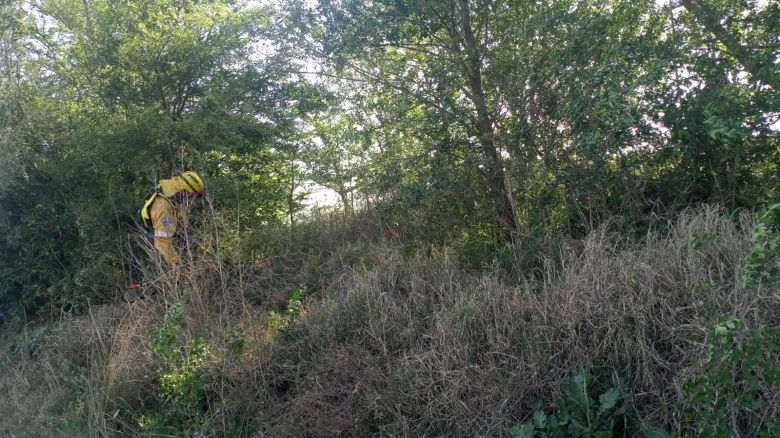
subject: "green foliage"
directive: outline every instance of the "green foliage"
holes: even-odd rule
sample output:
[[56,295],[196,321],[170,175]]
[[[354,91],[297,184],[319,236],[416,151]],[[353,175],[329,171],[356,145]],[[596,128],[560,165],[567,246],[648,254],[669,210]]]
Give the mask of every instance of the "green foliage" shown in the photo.
[[734,207],[751,207],[759,202],[766,202],[775,188],[761,194],[761,188],[770,188],[777,184],[772,170],[777,151],[777,138],[769,127],[770,119],[766,117],[766,103],[756,99],[756,91],[739,84],[723,84],[719,81],[710,81],[702,90],[697,90],[685,98],[678,107],[665,109],[666,121],[672,131],[673,147],[658,155],[662,159],[668,157],[673,165],[666,173],[667,185],[676,181],[686,184],[686,191],[677,195],[682,198],[687,197],[688,202],[715,199]]
[[371,140],[371,136],[364,132],[363,121],[355,117],[348,118],[348,114],[339,114],[334,117],[320,116],[311,121],[313,130],[304,147],[302,157],[305,161],[308,168],[307,176],[313,181],[336,192],[341,199],[341,204],[345,214],[352,214],[354,194],[357,188],[355,184],[361,172],[368,167],[365,158],[368,154],[369,146],[367,142]]
[[[543,240],[580,237],[617,214],[630,234],[641,235],[661,213],[713,199],[733,209],[766,204],[780,195],[780,138],[777,134],[779,6],[771,2],[728,0],[682,0],[678,3],[617,0],[565,0],[550,2],[351,0],[236,2],[231,0],[102,2],[75,0],[1,1],[0,7],[0,313],[5,317],[30,318],[82,311],[90,304],[110,302],[125,279],[127,230],[146,189],[175,169],[194,168],[206,177],[217,219],[228,224],[218,250],[247,263],[264,262],[263,269],[315,290],[296,289],[286,306],[267,310],[270,336],[289,330],[302,312],[305,295],[319,295],[343,267],[364,263],[367,240],[406,245],[405,255],[434,243],[451,249],[457,266],[473,272],[499,266],[502,275],[531,282],[542,276]],[[202,371],[217,348],[203,339],[182,340],[183,302],[171,308],[152,345],[161,363],[154,409],[145,410],[143,424],[179,432],[193,425],[209,389]],[[760,218],[744,272],[745,289],[777,286],[779,253],[777,204]],[[588,399],[587,376],[581,376],[582,399],[567,391],[567,410],[549,418],[538,412],[532,430],[596,433],[610,425],[598,422],[601,408],[617,416],[608,391],[603,402]],[[336,237],[299,226],[306,178],[337,191],[348,229]],[[238,357],[246,347],[246,328],[239,325],[228,336],[229,350]],[[690,237],[694,253],[709,251],[718,235],[703,233]],[[337,320],[335,338],[352,339],[365,314],[350,324]],[[696,278],[696,295],[718,288],[709,278]],[[339,240],[359,245],[339,247]]]
[[242,323],[238,323],[233,329],[232,333],[230,335],[227,346],[228,350],[232,355],[236,356],[240,356],[244,349],[246,345],[246,326]]
[[20,358],[26,357],[34,359],[38,356],[43,343],[53,330],[52,324],[45,324],[32,330],[23,329],[21,333],[14,337],[13,341],[9,346],[10,353]]
[[282,222],[300,209],[300,198],[294,192],[301,179],[295,159],[295,119],[321,105],[319,88],[291,76],[292,66],[283,51],[259,55],[253,42],[272,35],[273,9],[219,0],[191,3],[148,0],[119,5],[65,0],[51,0],[22,7],[15,1],[0,4],[0,65],[0,154],[3,158],[0,180],[0,313],[12,317],[55,314],[114,299],[117,286],[125,283],[127,233],[146,191],[175,169],[194,168],[204,175],[218,211],[227,210],[244,228]]
[[184,315],[183,310],[185,299],[179,299],[167,310],[162,326],[157,329],[152,346],[152,351],[164,358],[169,358],[171,349],[172,349],[176,340],[183,322]]
[[268,316],[267,327],[269,336],[272,338],[278,334],[282,333],[287,329],[292,326],[298,316],[304,311],[304,307],[302,301],[306,292],[306,285],[300,284],[293,292],[291,297],[288,302],[286,309],[282,311],[272,310]]
[[[767,60],[776,57],[777,37],[780,28],[777,5],[761,5],[755,2],[696,0],[683,0],[676,33],[668,40],[678,48],[688,47],[668,58],[670,88],[658,89],[660,121],[671,130],[671,147],[656,155],[663,170],[662,183],[667,195],[689,203],[715,199],[732,207],[752,207],[776,199],[778,184],[776,169],[778,138],[771,125],[776,121],[772,115],[780,96],[775,78],[773,87],[766,87],[778,73],[777,65]],[[697,51],[702,47],[708,48],[702,52]],[[684,68],[690,74],[681,74]]]
[[557,409],[556,414],[549,415],[539,408],[535,409],[532,421],[520,426],[513,427],[511,431],[512,438],[553,437],[611,437],[616,426],[623,420],[624,408],[620,406],[620,400],[623,396],[623,390],[620,383],[616,383],[600,395],[597,401],[591,398],[589,394],[591,376],[587,371],[576,375],[568,381],[564,389],[564,398],[556,402]]
[[[324,124],[326,134],[343,141],[326,143],[307,159],[326,173],[317,177],[337,181],[343,193],[346,180],[374,198],[390,224],[403,219],[405,238],[447,241],[495,224],[501,213],[499,170],[491,170],[490,145],[481,134],[490,132],[525,229],[571,232],[580,236],[615,213],[642,224],[650,211],[673,210],[706,200],[717,200],[731,207],[752,207],[777,191],[778,138],[771,127],[778,96],[776,90],[758,85],[778,70],[766,60],[776,43],[776,8],[732,1],[718,3],[716,12],[727,17],[750,17],[724,20],[736,36],[757,42],[749,51],[763,60],[763,74],[745,77],[738,62],[723,57],[718,46],[700,56],[701,47],[713,42],[687,12],[651,2],[608,2],[598,0],[537,5],[481,3],[456,2],[419,5],[382,1],[369,5],[359,1],[319,2],[317,13],[305,14],[306,6],[298,3],[295,17],[310,34],[295,37],[339,79],[350,81],[341,95],[348,103],[341,111],[331,110],[325,118],[339,122]],[[466,41],[463,16],[481,30],[473,42]],[[480,59],[479,76],[469,67],[472,53]],[[482,109],[478,89],[489,89]],[[323,41],[322,45],[305,43],[307,37]],[[484,126],[485,113],[495,126]]]
[[[338,191],[343,209],[376,208],[379,225],[391,241],[453,243],[461,248],[468,266],[486,266],[507,240],[506,221],[514,215],[521,235],[564,231],[579,237],[615,213],[634,223],[647,223],[650,212],[670,210],[710,199],[747,209],[776,198],[780,185],[778,136],[772,127],[778,102],[776,53],[779,7],[755,2],[684,0],[684,10],[661,3],[595,0],[545,3],[435,2],[290,1],[278,9],[219,0],[191,3],[148,0],[119,5],[68,0],[49,0],[22,7],[13,1],[1,4],[0,130],[0,313],[16,315],[59,312],[113,299],[112,288],[123,282],[125,232],[147,188],[176,168],[193,167],[204,173],[221,217],[233,222],[232,241],[266,226],[297,222],[303,202],[306,177]],[[316,60],[324,73],[316,83],[304,81],[300,60]]]
[[206,401],[206,387],[201,375],[203,366],[212,356],[208,343],[201,339],[196,339],[180,347],[176,352],[177,356],[172,356],[165,358],[165,369],[159,376],[159,391],[158,396],[163,397],[162,405],[166,410],[168,418],[186,417],[195,418],[202,415]]
[[[125,280],[127,234],[145,191],[175,169],[192,168],[206,176],[216,220],[226,223],[217,251],[240,262],[239,283],[249,285],[246,297],[225,296],[223,311],[266,314],[265,326],[231,324],[217,341],[185,330],[186,296],[169,309],[150,346],[160,368],[150,371],[154,391],[133,418],[142,433],[176,436],[205,434],[215,417],[231,422],[224,403],[216,413],[212,403],[217,386],[229,389],[233,383],[211,374],[214,361],[226,350],[226,366],[252,360],[258,375],[281,373],[280,388],[262,387],[272,394],[272,410],[294,412],[299,406],[328,405],[319,401],[349,401],[359,389],[396,385],[396,392],[370,396],[375,422],[398,434],[411,430],[435,435],[457,432],[458,416],[475,435],[493,433],[482,417],[497,416],[489,398],[509,400],[489,385],[556,362],[557,369],[572,369],[565,355],[545,350],[562,346],[594,347],[602,330],[613,337],[597,347],[612,364],[637,373],[637,386],[659,379],[668,386],[647,391],[667,401],[676,359],[696,347],[677,338],[702,322],[702,315],[719,321],[734,302],[734,315],[761,314],[780,277],[780,203],[760,216],[745,265],[743,288],[750,292],[725,299],[721,291],[742,289],[725,281],[734,278],[734,263],[724,261],[714,269],[698,258],[720,257],[723,236],[708,231],[687,235],[673,253],[654,249],[651,257],[625,260],[624,271],[611,269],[624,260],[588,263],[594,241],[586,241],[584,250],[570,238],[578,238],[619,214],[622,232],[642,236],[658,213],[715,200],[730,209],[752,209],[780,197],[780,136],[777,135],[780,7],[777,2],[739,0],[559,0],[555,1],[288,0],[283,2],[0,0],[0,317],[31,319],[80,312],[90,305],[113,301]],[[701,434],[777,435],[778,331],[772,326],[747,329],[747,322],[729,321],[716,326],[707,338],[708,355],[686,385],[686,432]],[[536,408],[531,422],[513,429],[513,436],[609,436],[624,418],[621,385],[605,389],[592,384],[590,374],[576,375],[565,387],[555,415]],[[328,221],[299,224],[306,178],[337,191],[344,214]],[[77,361],[62,360],[51,370],[64,378],[36,382],[45,389],[58,382],[72,394],[58,409],[69,409],[88,389]],[[12,357],[37,360],[48,334],[46,325],[13,339]],[[334,396],[323,391],[341,364],[367,373]],[[358,346],[387,366],[379,371],[337,352]],[[692,256],[667,272],[656,272],[657,254]],[[563,276],[569,265],[581,266],[565,284],[549,287],[546,277]],[[365,243],[405,246],[393,255],[406,265],[382,264],[389,249]],[[429,268],[416,266],[423,252],[447,248]],[[590,318],[597,329],[572,332],[572,319]],[[263,354],[252,354],[255,340],[266,336]],[[567,243],[556,250],[543,244],[548,237]],[[549,312],[544,327],[533,325],[539,312]],[[113,348],[99,330],[91,341]],[[574,286],[564,301],[549,298]],[[287,302],[279,304],[279,292],[293,290]],[[475,271],[492,272],[489,278],[471,278]],[[93,422],[105,424],[104,411]]]
[[716,236],[712,233],[708,233],[700,234],[696,233],[691,236],[691,244],[694,249],[698,250],[702,250],[706,248],[715,240]]
[[697,365],[695,376],[683,385],[687,408],[686,418],[696,436],[729,437],[735,435],[768,437],[780,434],[780,422],[774,414],[777,407],[777,389],[780,384],[780,327],[747,328],[740,320],[732,319],[716,325],[707,336],[706,343],[708,357]]
[[208,421],[205,416],[209,408],[207,399],[209,386],[203,374],[204,367],[214,356],[209,342],[200,338],[182,342],[181,330],[184,316],[184,308],[187,298],[186,293],[184,298],[176,301],[167,311],[162,325],[158,327],[153,337],[152,350],[162,362],[162,366],[156,378],[156,392],[153,400],[147,400],[147,408],[136,415],[135,421],[142,430],[157,433],[195,433],[207,425]]
[[776,286],[780,272],[780,236],[777,231],[780,224],[780,203],[771,206],[759,215],[758,222],[751,235],[752,249],[746,260],[743,276],[743,288],[748,289],[755,288],[758,284],[763,283]]

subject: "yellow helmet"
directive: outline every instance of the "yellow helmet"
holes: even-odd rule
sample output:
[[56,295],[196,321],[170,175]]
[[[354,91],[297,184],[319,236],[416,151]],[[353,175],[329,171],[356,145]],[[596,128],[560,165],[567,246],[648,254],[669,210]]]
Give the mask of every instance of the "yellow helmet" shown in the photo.
[[205,185],[203,180],[196,172],[192,171],[186,171],[178,175],[182,183],[180,188],[192,194],[194,198],[200,196],[205,189]]

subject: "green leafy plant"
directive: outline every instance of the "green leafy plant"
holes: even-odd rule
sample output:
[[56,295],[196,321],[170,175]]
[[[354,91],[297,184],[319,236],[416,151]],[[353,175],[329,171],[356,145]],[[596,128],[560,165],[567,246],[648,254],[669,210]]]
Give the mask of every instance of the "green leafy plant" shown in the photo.
[[293,292],[286,308],[282,311],[272,310],[269,315],[267,321],[268,335],[272,338],[277,334],[282,332],[292,325],[296,319],[305,309],[302,301],[306,292],[306,286],[301,283]]
[[716,236],[712,233],[701,233],[703,234],[694,233],[691,237],[691,243],[694,249],[699,250],[704,249],[715,240]]
[[150,408],[141,413],[136,419],[136,423],[144,430],[166,433],[188,431],[196,431],[204,425],[204,415],[208,408],[207,398],[209,385],[203,375],[203,367],[213,355],[210,344],[202,338],[194,339],[182,343],[179,339],[184,317],[184,303],[188,296],[186,292],[184,298],[175,302],[167,312],[162,324],[155,333],[152,350],[162,361],[163,365],[157,377],[156,392]]
[[767,437],[780,435],[780,421],[776,418],[778,386],[780,379],[780,327],[763,327],[759,329],[747,329],[738,319],[731,319],[716,325],[707,336],[708,356],[698,366],[696,377],[685,383],[683,389],[689,409],[687,417],[697,436],[729,437],[734,435]]
[[535,409],[532,421],[520,426],[516,426],[511,429],[512,438],[549,437],[613,437],[613,430],[620,421],[624,413],[624,408],[618,405],[623,393],[622,385],[618,381],[598,397],[598,401],[591,398],[588,392],[591,381],[590,375],[587,371],[576,375],[567,383],[564,389],[564,399],[556,401],[557,413],[549,415],[542,409]]
[[9,352],[19,357],[26,356],[35,359],[38,355],[45,340],[52,332],[54,328],[52,324],[50,323],[32,329],[25,328],[20,334],[15,337],[13,341],[9,346]]
[[183,312],[184,300],[177,300],[166,313],[163,323],[157,331],[152,347],[153,351],[160,356],[167,359],[170,355],[171,350],[183,321]]
[[238,357],[244,349],[246,342],[246,326],[242,323],[236,324],[231,333],[227,345],[229,353]]
[[780,238],[775,227],[780,223],[780,202],[771,206],[759,216],[758,223],[751,234],[752,250],[746,261],[743,279],[743,287],[748,289],[757,287],[759,283],[771,283],[776,282],[780,273],[780,265],[778,261],[780,257]]
[[163,399],[163,405],[171,408],[176,413],[185,416],[191,416],[202,412],[206,397],[206,386],[201,374],[201,369],[211,356],[209,344],[202,339],[195,339],[178,349],[176,356],[170,357],[165,369],[160,375],[158,384],[159,394]]

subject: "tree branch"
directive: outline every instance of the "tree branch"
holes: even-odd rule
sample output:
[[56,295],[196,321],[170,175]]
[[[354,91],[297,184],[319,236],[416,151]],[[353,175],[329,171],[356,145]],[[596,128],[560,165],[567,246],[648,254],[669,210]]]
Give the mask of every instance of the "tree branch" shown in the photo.
[[770,63],[765,63],[756,58],[747,47],[741,45],[734,36],[729,33],[720,22],[719,18],[715,11],[702,0],[680,0],[687,10],[693,14],[706,30],[714,35],[716,39],[724,45],[727,50],[720,50],[734,58],[752,75],[757,79],[763,81],[776,90],[780,90],[780,82],[770,73],[774,66]]

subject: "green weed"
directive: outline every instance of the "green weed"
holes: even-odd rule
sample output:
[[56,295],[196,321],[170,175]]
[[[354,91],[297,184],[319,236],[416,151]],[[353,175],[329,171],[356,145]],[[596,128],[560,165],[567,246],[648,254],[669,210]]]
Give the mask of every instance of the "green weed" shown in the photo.
[[780,202],[771,206],[759,216],[758,222],[750,237],[752,248],[746,262],[743,279],[743,288],[750,289],[757,287],[759,283],[777,283],[780,267],[777,262],[780,258],[780,236],[775,228],[780,224]]
[[156,390],[153,400],[147,400],[147,408],[137,415],[136,424],[144,431],[159,433],[196,433],[207,426],[208,396],[209,385],[203,375],[203,368],[214,354],[209,343],[201,338],[181,342],[181,329],[184,317],[184,305],[188,295],[185,292],[185,297],[175,302],[167,312],[163,322],[154,335],[152,350],[161,360],[163,365],[156,378]]
[[763,327],[759,329],[747,329],[740,320],[732,319],[716,325],[709,333],[706,341],[708,352],[707,358],[699,363],[695,377],[684,384],[685,403],[688,408],[687,419],[697,436],[725,437],[736,436],[757,436],[761,437],[780,436],[780,419],[776,418],[778,386],[780,382],[780,327]]
[[535,436],[544,438],[571,437],[588,437],[607,438],[613,436],[613,431],[618,424],[623,421],[625,410],[619,404],[623,394],[622,385],[618,382],[601,394],[596,401],[589,396],[589,388],[591,384],[591,376],[587,371],[576,375],[568,381],[564,389],[564,398],[556,402],[557,413],[549,415],[542,409],[535,409],[532,421],[520,426],[516,426],[511,429],[512,438],[530,438]]

